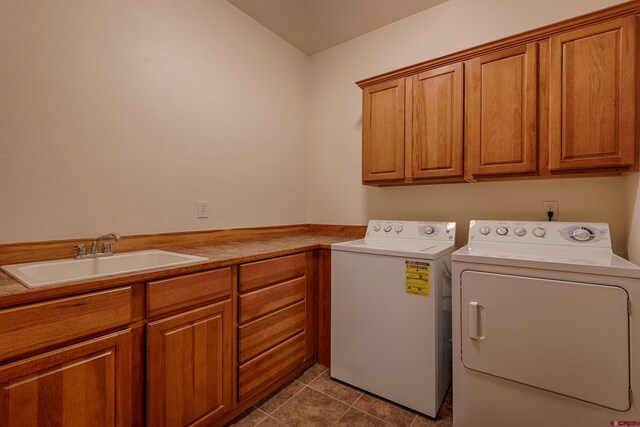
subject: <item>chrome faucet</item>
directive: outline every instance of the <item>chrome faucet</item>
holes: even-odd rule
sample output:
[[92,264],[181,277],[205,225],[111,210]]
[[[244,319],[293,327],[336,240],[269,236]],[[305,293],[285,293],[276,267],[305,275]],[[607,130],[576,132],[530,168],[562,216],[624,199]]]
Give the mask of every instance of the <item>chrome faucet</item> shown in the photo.
[[[98,237],[93,241],[92,245],[91,254],[97,257],[98,253],[98,241],[103,240],[113,237],[117,243],[121,241],[121,236],[116,233],[109,233]],[[112,250],[113,244],[105,242],[102,247],[102,254],[107,255],[112,255]]]
[[113,238],[117,242],[121,242],[121,236],[117,233],[109,233],[98,237],[93,241],[91,251],[90,253],[87,253],[86,246],[83,244],[79,244],[73,247],[76,254],[75,259],[91,258],[114,255],[112,251],[114,243],[108,242],[103,243],[101,252],[98,254],[98,245],[99,241],[104,240],[109,238]]

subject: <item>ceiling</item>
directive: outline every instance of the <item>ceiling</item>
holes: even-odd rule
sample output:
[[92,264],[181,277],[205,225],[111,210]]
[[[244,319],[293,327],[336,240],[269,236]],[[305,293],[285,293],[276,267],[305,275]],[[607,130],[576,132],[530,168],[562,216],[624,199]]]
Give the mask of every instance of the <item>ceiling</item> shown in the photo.
[[227,0],[232,4],[301,50],[308,55],[316,53],[441,3],[448,0],[252,0]]

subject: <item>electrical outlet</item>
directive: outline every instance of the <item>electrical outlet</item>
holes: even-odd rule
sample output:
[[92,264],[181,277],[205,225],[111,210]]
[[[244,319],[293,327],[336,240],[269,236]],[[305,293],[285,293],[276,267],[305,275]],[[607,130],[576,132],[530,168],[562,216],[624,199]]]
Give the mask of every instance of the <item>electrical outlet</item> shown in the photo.
[[559,202],[557,201],[543,201],[543,211],[542,213],[543,219],[548,220],[548,212],[553,212],[552,220],[559,220]]
[[197,218],[208,218],[208,201],[198,201],[197,204]]

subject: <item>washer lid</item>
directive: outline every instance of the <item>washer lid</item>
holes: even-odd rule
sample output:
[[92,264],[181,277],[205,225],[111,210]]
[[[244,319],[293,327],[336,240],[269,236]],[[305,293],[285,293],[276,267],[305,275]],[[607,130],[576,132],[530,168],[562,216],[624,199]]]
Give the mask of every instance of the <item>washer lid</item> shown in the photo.
[[362,239],[360,240],[338,243],[331,245],[332,250],[339,251],[384,255],[390,256],[405,257],[433,260],[452,252],[455,248],[454,242],[430,241],[392,242],[380,242],[370,243]]

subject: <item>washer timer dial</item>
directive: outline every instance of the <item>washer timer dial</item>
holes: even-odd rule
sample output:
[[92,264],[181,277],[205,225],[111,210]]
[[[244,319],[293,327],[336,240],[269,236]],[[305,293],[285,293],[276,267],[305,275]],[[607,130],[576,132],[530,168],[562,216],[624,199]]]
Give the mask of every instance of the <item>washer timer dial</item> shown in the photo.
[[569,237],[573,240],[581,242],[587,242],[594,239],[595,235],[594,231],[588,228],[584,227],[580,227],[571,231]]

